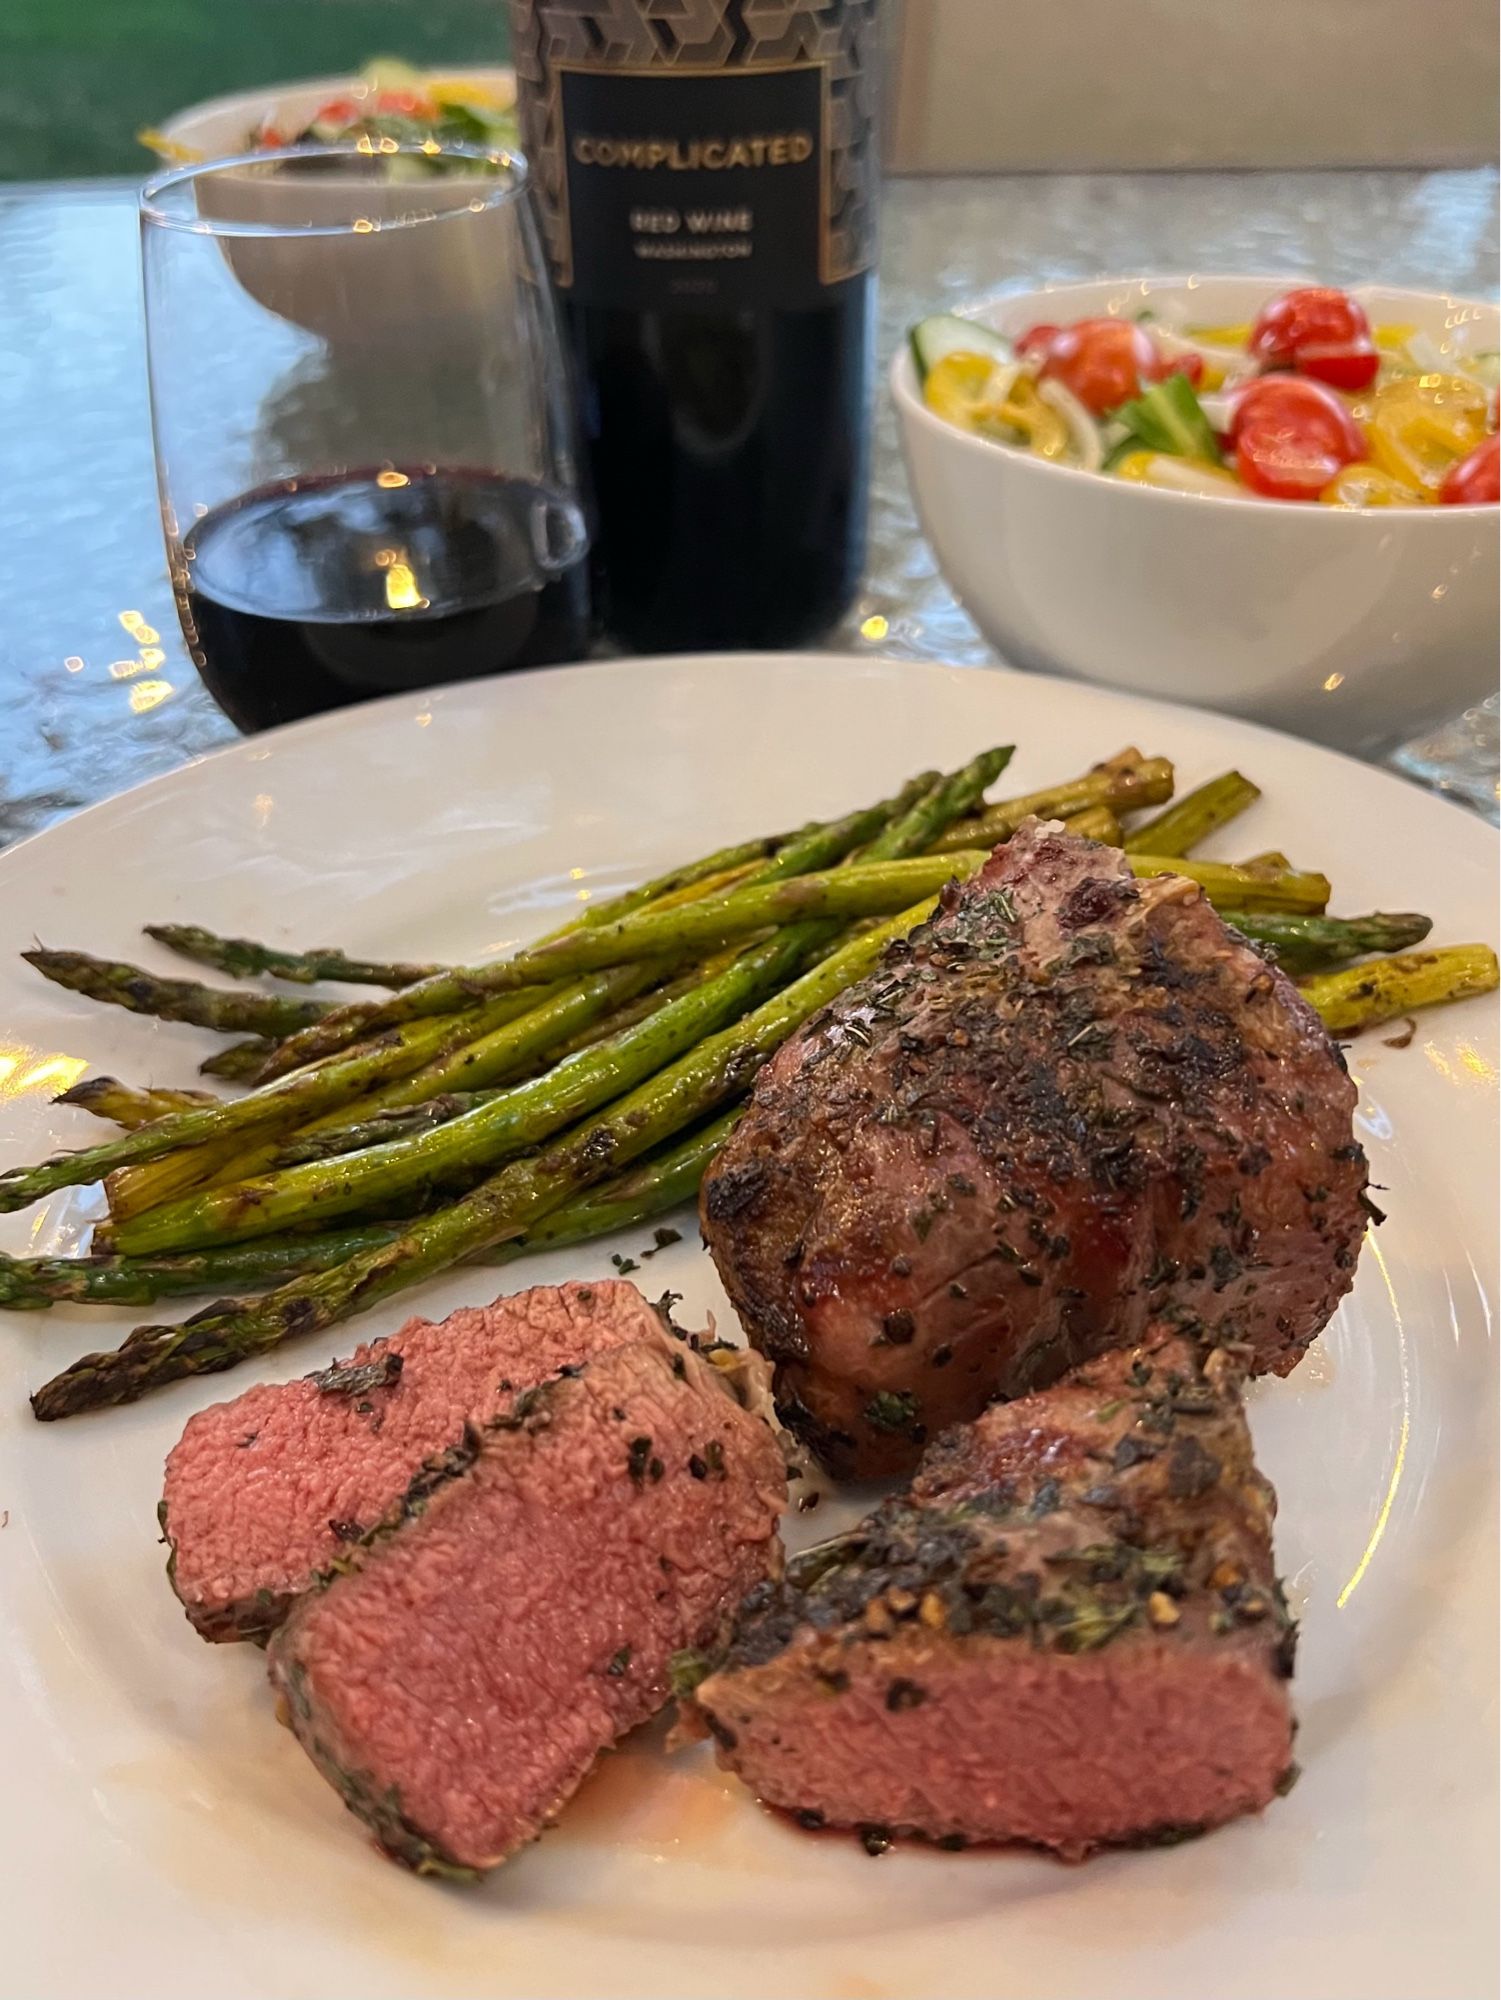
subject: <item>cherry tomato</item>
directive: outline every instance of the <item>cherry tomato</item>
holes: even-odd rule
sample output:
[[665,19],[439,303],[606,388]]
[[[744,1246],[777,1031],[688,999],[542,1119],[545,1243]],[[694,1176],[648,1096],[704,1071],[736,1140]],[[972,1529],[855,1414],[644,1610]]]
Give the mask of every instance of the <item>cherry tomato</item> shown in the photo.
[[1035,351],[1040,358],[1060,330],[1057,325],[1050,323],[1039,323],[1029,328],[1017,338],[1015,345],[1018,353],[1026,357]]
[[353,122],[361,115],[361,109],[352,98],[346,97],[328,101],[315,114],[311,124],[339,126]]
[[413,91],[383,91],[378,94],[374,108],[378,114],[400,115],[415,118],[431,118],[434,114],[435,108],[430,98]]
[[1204,360],[1198,353],[1187,353],[1174,357],[1164,364],[1157,379],[1176,373],[1184,375],[1196,390],[1201,384],[1204,373]]
[[1171,370],[1146,331],[1134,323],[1111,318],[1086,319],[1056,331],[1049,342],[1041,374],[1057,380],[1094,414],[1103,414],[1140,394],[1143,383],[1160,379]]
[[1254,325],[1248,345],[1250,353],[1267,368],[1290,368],[1349,393],[1368,387],[1378,373],[1379,361],[1365,311],[1342,290],[1324,287],[1302,287],[1279,296],[1264,306]]
[[1315,382],[1284,376],[1257,378],[1237,395],[1232,412],[1230,436],[1240,477],[1249,488],[1270,498],[1316,501],[1344,466],[1366,457],[1366,440],[1345,407],[1332,392]]
[[1501,439],[1493,435],[1452,466],[1443,479],[1437,496],[1440,503],[1467,505],[1496,504],[1501,501]]

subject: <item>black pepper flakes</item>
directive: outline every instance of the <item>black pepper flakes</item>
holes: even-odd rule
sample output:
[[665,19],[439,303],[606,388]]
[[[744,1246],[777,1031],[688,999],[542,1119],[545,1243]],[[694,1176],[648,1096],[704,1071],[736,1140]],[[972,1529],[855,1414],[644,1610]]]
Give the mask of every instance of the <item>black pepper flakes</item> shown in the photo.
[[889,1712],[898,1713],[915,1708],[927,1700],[928,1696],[925,1688],[907,1678],[895,1678],[888,1686],[885,1699],[885,1707]]

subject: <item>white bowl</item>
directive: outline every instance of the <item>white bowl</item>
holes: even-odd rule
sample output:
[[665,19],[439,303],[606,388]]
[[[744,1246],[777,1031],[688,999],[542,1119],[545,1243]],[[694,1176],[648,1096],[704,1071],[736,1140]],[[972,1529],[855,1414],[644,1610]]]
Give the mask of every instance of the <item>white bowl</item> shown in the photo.
[[[495,274],[474,270],[476,245],[489,249],[497,237],[461,228],[444,232],[391,231],[348,237],[330,233],[302,238],[248,233],[224,240],[224,252],[244,290],[276,315],[342,348],[399,346],[420,330],[452,347],[459,344]],[[334,77],[297,82],[210,100],[177,113],[160,127],[162,137],[210,162],[246,153],[262,117],[274,111],[290,134],[302,128],[321,105],[338,96],[368,98],[377,87],[358,78]],[[242,173],[225,173],[199,183],[199,211],[212,222],[242,225],[247,232],[313,225],[332,231],[350,217],[349,184],[275,177],[252,167]],[[450,173],[430,181],[381,184],[360,190],[360,212],[378,228],[411,213],[418,193],[424,210],[462,211],[496,193],[496,180],[491,176]],[[497,67],[433,71],[434,80],[472,83],[513,99],[514,71]]]
[[[1464,709],[1496,686],[1501,509],[1474,507],[1349,510],[1236,496],[1212,497],[1148,488],[1047,461],[959,429],[926,408],[906,342],[889,371],[910,479],[922,524],[948,582],[994,648],[1012,663],[1243,715],[1364,756],[1377,756]],[[989,326],[1015,334],[1034,323],[1108,314],[1128,317],[1149,306],[1197,324],[1240,324],[1293,279],[1270,277],[1176,277],[1056,285],[966,310]],[[1373,322],[1412,322],[1447,345],[1477,352],[1501,346],[1496,307],[1434,294],[1369,286],[1354,289]]]

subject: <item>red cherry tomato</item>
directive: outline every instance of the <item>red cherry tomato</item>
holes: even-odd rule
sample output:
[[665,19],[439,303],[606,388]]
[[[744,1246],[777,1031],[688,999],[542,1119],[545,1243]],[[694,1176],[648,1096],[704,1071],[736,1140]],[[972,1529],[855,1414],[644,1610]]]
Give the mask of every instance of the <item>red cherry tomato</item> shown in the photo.
[[1171,359],[1162,369],[1159,379],[1174,373],[1183,374],[1195,389],[1199,387],[1203,378],[1204,366],[1203,358],[1196,353],[1187,353]]
[[1490,436],[1466,456],[1451,466],[1440,485],[1437,497],[1440,503],[1466,505],[1496,504],[1501,501],[1501,438]]
[[315,114],[311,122],[315,125],[344,125],[352,122],[360,116],[360,108],[352,98],[346,97],[331,100],[322,106]]
[[375,109],[378,114],[388,114],[419,118],[433,116],[434,107],[430,99],[414,91],[381,91],[376,98]]
[[1144,382],[1161,379],[1170,369],[1145,330],[1132,322],[1106,318],[1083,320],[1055,331],[1048,345],[1041,375],[1058,381],[1094,414],[1103,414],[1140,394]]
[[1318,383],[1287,376],[1259,377],[1238,394],[1233,405],[1230,437],[1240,478],[1254,491],[1276,499],[1315,501],[1343,467],[1367,456],[1364,436],[1338,397]]
[[1248,350],[1266,368],[1291,369],[1350,393],[1369,387],[1378,372],[1379,362],[1365,311],[1343,291],[1325,287],[1296,288],[1268,302],[1255,321]]
[[1017,353],[1026,356],[1036,353],[1040,359],[1060,329],[1057,325],[1050,323],[1039,323],[1029,328],[1018,337],[1015,344]]

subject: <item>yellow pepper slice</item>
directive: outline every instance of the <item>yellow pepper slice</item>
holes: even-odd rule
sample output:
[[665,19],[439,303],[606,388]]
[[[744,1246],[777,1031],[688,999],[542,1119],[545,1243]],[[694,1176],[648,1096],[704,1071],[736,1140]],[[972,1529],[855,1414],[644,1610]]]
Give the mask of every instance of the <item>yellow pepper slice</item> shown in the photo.
[[1425,504],[1432,500],[1432,494],[1399,481],[1377,465],[1363,461],[1345,466],[1320,496],[1321,503],[1334,507],[1359,508],[1378,506],[1407,506]]
[[935,413],[965,428],[975,428],[978,413],[983,407],[995,364],[988,356],[956,351],[944,356],[929,371],[923,383],[924,400]]
[[1487,398],[1483,387],[1463,377],[1432,373],[1398,379],[1378,389],[1365,427],[1371,461],[1400,484],[1434,493],[1451,465],[1479,444],[1487,434]]
[[1063,456],[1069,445],[1069,428],[1062,416],[1040,397],[1034,383],[1026,376],[1016,378],[1005,400],[991,406],[984,420],[987,425],[1023,432],[1032,451],[1049,459]]
[[1244,348],[1248,346],[1253,328],[1250,322],[1217,326],[1193,326],[1186,330],[1189,338],[1211,346],[1235,348]]
[[1245,490],[1229,470],[1198,460],[1142,449],[1125,453],[1110,469],[1115,476],[1129,482],[1179,491],[1211,491],[1221,486],[1231,493]]
[[1007,383],[1008,371],[1002,371],[990,357],[955,350],[938,361],[924,379],[924,400],[935,413],[963,428],[1013,443],[1019,435],[1030,449],[1046,457],[1062,457],[1069,443],[1068,427],[1058,413],[1039,397],[1035,385],[1023,375]]

